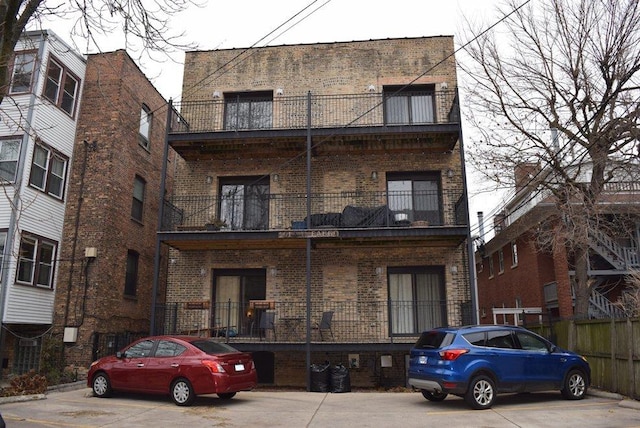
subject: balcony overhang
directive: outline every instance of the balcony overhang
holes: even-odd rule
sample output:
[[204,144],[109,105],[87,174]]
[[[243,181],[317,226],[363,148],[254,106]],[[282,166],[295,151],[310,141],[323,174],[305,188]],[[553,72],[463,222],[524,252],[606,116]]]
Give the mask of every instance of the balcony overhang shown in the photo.
[[382,247],[443,247],[454,248],[463,243],[467,236],[467,226],[435,227],[379,228],[355,229],[273,230],[267,231],[218,231],[214,232],[202,231],[185,231],[159,232],[159,239],[164,243],[181,251],[236,250],[289,249],[302,249],[306,247],[306,240],[311,239],[313,248]]
[[[435,152],[439,153],[452,151],[457,144],[460,128],[460,123],[439,124],[327,128],[311,129],[313,155],[358,153],[423,152]],[[263,130],[229,131],[182,133],[169,134],[168,139],[170,145],[184,160],[194,160],[219,159],[227,157],[238,158],[238,153],[249,150],[254,155],[266,155],[287,156],[296,155],[306,150],[307,131],[303,129],[271,129]]]

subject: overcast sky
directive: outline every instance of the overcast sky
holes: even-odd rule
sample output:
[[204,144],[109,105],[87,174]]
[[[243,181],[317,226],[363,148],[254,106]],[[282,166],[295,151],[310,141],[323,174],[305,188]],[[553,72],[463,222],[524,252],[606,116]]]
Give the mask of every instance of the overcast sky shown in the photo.
[[[202,3],[203,7],[192,7],[172,20],[171,25],[176,33],[184,33],[183,43],[197,44],[197,49],[203,50],[233,48],[246,48],[256,46],[379,39],[447,35],[454,35],[457,45],[463,41],[461,34],[467,20],[488,25],[497,20],[496,5],[501,4],[499,0],[319,0],[252,0],[214,1],[194,0]],[[180,99],[182,80],[184,53],[176,52],[171,55],[171,60],[155,61],[144,59],[139,65],[160,92],[167,98]],[[82,40],[71,40],[68,22],[57,21],[43,24],[44,28],[51,29],[68,42],[73,44],[83,53],[105,52],[124,48],[123,40],[116,34],[98,38],[98,46],[91,46]],[[500,199],[479,192],[488,183],[480,183],[474,175],[468,174],[470,191],[470,214],[472,225],[476,225],[476,211],[484,211],[486,215],[493,212]],[[464,127],[465,145],[473,144],[472,132]],[[281,29],[275,30],[288,21]],[[138,58],[133,52],[131,57]]]

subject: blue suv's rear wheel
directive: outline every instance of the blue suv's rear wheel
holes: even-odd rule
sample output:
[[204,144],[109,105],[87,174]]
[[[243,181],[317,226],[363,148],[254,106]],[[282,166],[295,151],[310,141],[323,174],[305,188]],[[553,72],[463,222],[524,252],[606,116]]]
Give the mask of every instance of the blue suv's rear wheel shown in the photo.
[[472,408],[478,410],[487,409],[491,407],[495,400],[496,394],[494,382],[491,378],[485,375],[479,375],[472,379],[466,394],[465,399]]
[[435,402],[443,401],[447,396],[449,394],[442,392],[431,392],[423,389],[421,392],[424,398],[425,398],[430,401]]

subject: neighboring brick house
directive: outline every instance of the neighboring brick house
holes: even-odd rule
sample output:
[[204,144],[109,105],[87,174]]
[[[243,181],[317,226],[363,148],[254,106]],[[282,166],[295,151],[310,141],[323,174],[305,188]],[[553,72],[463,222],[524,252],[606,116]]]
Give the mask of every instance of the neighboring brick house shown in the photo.
[[[481,246],[476,255],[479,318],[480,323],[527,323],[571,318],[574,314],[573,270],[572,258],[566,247],[558,243],[551,245],[547,234],[536,233],[544,222],[543,229],[553,229],[556,213],[551,197],[527,178],[537,175],[539,166],[529,164],[518,167],[515,172],[516,194],[493,220],[495,236]],[[640,259],[638,251],[640,240],[640,218],[638,212],[640,185],[627,179],[606,184],[599,215],[600,229],[590,231],[589,275],[594,284],[590,299],[589,316],[593,318],[622,316],[621,306],[616,304],[628,284],[626,278],[632,271],[640,268]]]
[[171,247],[166,301],[157,301],[155,331],[212,335],[254,355],[261,383],[296,386],[307,385],[308,363],[350,364],[353,386],[405,385],[406,358],[412,343],[425,328],[470,323],[473,316],[469,278],[468,238],[469,232],[453,37],[435,37],[379,40],[190,52],[186,53],[182,101],[168,134],[169,144],[177,153],[175,187],[158,240]]
[[[53,335],[58,344],[64,342],[65,363],[86,369],[95,357],[112,353],[128,343],[134,335],[149,334],[156,236],[158,225],[159,193],[165,148],[167,103],[124,50],[89,55],[74,147],[74,160],[69,176],[69,188],[64,226],[64,240],[61,250]],[[166,188],[170,192],[172,168],[168,168]],[[174,154],[169,150],[168,163],[173,166]]]
[[9,70],[10,82],[1,106],[0,135],[0,184],[2,195],[0,199],[0,314],[2,325],[0,332],[0,355],[2,359],[2,374],[21,373],[38,368],[43,339],[52,326],[55,295],[57,291],[63,222],[69,184],[68,169],[72,161],[73,145],[85,71],[85,60],[53,33],[48,31],[32,31],[23,33],[15,48],[15,54]]

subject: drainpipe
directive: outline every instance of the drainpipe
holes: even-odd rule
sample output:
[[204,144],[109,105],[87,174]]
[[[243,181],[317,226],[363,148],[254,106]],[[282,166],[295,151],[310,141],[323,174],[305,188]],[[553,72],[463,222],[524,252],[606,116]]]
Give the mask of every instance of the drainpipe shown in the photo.
[[[307,391],[311,392],[311,374],[310,370],[311,364],[311,238],[308,236],[306,240],[306,305],[307,309],[306,318],[306,356],[307,384]],[[309,91],[307,95],[307,144],[306,181],[307,207],[307,221],[306,228],[308,232],[311,228],[311,147],[311,92]]]
[[468,190],[466,171],[465,164],[464,145],[461,122],[460,121],[459,130],[460,158],[463,183],[463,197],[467,219],[467,235],[468,269],[470,285],[470,295],[472,307],[473,308],[471,321],[474,325],[479,323],[479,312],[477,282],[475,271],[475,257],[473,240],[471,235],[469,211]]

